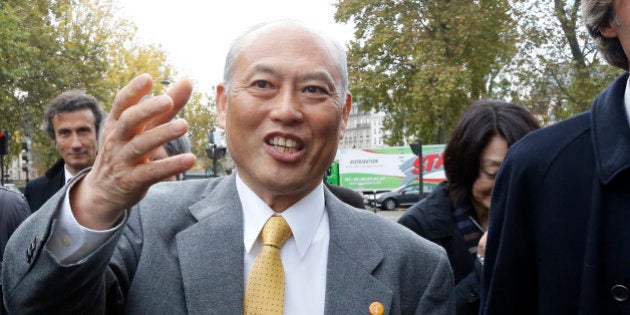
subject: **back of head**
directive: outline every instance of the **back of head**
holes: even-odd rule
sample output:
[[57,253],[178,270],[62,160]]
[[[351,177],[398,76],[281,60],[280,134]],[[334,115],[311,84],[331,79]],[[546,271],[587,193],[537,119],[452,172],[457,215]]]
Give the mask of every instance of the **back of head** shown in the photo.
[[472,104],[462,115],[452,131],[444,153],[444,169],[448,180],[449,194],[455,206],[460,206],[469,202],[473,183],[479,174],[481,153],[494,136],[498,135],[504,139],[509,147],[528,133],[540,127],[535,117],[525,108],[515,104],[497,100],[481,100]]
[[614,22],[616,14],[614,8],[615,0],[582,0],[582,12],[585,25],[589,33],[597,43],[600,51],[607,61],[614,66],[625,70],[629,70],[628,60],[618,37],[608,38],[603,36],[601,32],[601,28],[608,26]]
[[169,157],[180,154],[185,153],[191,152],[191,143],[189,138],[187,134],[185,134],[168,142],[163,145],[166,152]]
[[48,106],[45,113],[44,125],[44,129],[51,139],[55,139],[55,132],[53,124],[53,120],[56,115],[60,113],[67,113],[87,109],[91,110],[94,116],[95,126],[94,126],[98,136],[100,132],[101,123],[103,119],[103,113],[99,103],[94,97],[79,90],[73,90],[62,93],[49,102]]

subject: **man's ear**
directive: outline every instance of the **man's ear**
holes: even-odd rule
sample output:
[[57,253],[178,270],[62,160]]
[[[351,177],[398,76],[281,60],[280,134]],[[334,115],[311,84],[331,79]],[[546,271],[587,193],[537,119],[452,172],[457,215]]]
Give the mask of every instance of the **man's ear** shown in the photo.
[[217,118],[219,127],[225,130],[226,122],[227,100],[227,90],[224,83],[222,83],[217,86],[216,91],[217,96],[216,100]]
[[341,140],[344,136],[347,124],[348,117],[352,106],[352,96],[348,91],[345,102],[343,106],[342,120],[340,125],[339,130],[338,140]]
[[615,18],[611,19],[607,25],[605,26],[600,27],[600,32],[604,38],[617,38],[618,36],[618,30],[621,25],[621,23],[617,20],[616,16]]

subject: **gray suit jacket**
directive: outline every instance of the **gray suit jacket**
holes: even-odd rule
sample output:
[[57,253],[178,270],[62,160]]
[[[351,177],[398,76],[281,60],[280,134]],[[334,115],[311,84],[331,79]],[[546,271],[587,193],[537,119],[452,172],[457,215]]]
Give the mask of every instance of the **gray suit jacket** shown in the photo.
[[[63,194],[57,194],[18,229],[7,246],[2,277],[6,303],[10,312],[18,314],[37,313],[220,314],[242,314],[244,254],[242,210],[233,176],[216,179],[155,184],[144,199],[131,210],[126,227],[120,230],[96,251],[77,264],[61,266],[45,245],[55,221],[54,216]],[[452,295],[452,275],[446,254],[442,248],[419,237],[407,229],[371,213],[347,206],[326,190],[325,203],[329,215],[330,237],[327,272],[325,314],[369,314],[368,306],[376,300],[384,305],[386,314],[453,314]]]

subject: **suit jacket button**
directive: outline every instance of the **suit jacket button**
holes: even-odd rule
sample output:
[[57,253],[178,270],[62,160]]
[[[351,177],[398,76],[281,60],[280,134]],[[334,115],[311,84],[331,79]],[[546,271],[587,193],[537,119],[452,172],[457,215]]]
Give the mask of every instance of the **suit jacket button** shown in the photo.
[[630,297],[630,292],[626,286],[622,285],[616,285],[611,288],[611,294],[614,299],[619,302],[623,302],[627,301]]

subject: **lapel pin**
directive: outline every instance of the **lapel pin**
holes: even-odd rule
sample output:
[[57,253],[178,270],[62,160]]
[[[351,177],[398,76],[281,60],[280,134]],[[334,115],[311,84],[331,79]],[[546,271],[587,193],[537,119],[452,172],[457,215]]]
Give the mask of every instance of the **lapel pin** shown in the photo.
[[382,315],[384,311],[384,307],[382,303],[378,302],[374,302],[370,304],[369,309],[371,315]]

